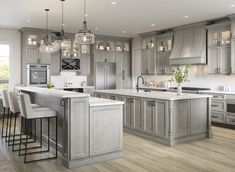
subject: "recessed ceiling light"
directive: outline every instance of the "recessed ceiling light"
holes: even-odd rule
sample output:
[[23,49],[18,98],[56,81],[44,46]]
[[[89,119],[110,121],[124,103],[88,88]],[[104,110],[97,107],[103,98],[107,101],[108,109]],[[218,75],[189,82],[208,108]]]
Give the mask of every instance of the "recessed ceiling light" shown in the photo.
[[235,8],[235,5],[233,4],[232,4],[229,6],[233,8],[234,6]]
[[125,29],[123,32],[122,30],[122,33],[126,33]]
[[97,28],[96,26],[95,30],[99,30],[98,26]]
[[112,5],[116,5],[116,2],[114,1],[113,0]]
[[155,26],[155,24],[151,24],[151,26]]
[[190,17],[186,15],[185,18],[189,18]]
[[29,19],[25,20],[29,23],[32,21]]

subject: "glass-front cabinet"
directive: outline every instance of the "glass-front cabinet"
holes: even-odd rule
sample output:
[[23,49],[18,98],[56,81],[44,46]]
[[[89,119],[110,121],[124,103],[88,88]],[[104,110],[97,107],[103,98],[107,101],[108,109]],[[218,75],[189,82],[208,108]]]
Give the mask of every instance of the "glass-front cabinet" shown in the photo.
[[97,39],[96,42],[96,50],[103,51],[114,51],[115,49],[115,41],[111,40]]
[[226,45],[224,46],[230,45],[231,41],[231,29],[230,24],[226,23],[227,24],[218,24],[212,25],[208,27],[208,46],[221,46]]
[[157,52],[168,52],[172,50],[172,35],[167,36],[169,35],[163,37],[159,37],[157,40]]
[[115,62],[115,51],[116,47],[115,44],[115,40],[112,39],[96,38],[95,51],[96,49],[96,56],[95,58],[96,62]]
[[116,42],[116,51],[119,52],[123,51],[124,52],[129,52],[130,50],[130,46],[129,42],[117,41]]

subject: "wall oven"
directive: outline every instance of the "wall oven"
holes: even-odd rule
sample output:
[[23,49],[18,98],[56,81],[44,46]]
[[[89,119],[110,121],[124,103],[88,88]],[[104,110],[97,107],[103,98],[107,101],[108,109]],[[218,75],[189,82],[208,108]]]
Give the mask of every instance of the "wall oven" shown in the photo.
[[35,64],[28,64],[27,67],[27,85],[44,86],[46,86],[50,81],[50,67],[49,65]]
[[235,95],[227,95],[226,100],[226,123],[228,124],[235,125]]

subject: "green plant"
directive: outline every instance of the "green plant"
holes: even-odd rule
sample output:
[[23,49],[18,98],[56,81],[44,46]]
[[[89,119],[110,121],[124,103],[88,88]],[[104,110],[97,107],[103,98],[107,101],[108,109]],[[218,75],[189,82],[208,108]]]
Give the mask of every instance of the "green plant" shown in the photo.
[[173,70],[173,75],[170,81],[171,82],[177,82],[175,83],[180,84],[185,82],[189,82],[189,73],[190,65],[184,65],[186,66],[182,66],[177,68]]

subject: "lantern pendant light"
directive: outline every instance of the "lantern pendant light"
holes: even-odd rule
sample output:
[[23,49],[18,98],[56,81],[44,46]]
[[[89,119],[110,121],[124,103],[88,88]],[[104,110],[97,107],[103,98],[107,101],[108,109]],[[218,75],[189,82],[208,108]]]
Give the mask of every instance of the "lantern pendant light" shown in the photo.
[[51,43],[49,39],[48,32],[48,15],[49,9],[45,9],[46,15],[46,26],[47,32],[45,38],[44,36],[44,40],[42,40],[40,44],[39,51],[45,53],[51,53],[57,51],[57,49],[55,45],[56,44]]
[[64,26],[64,1],[66,0],[60,0],[62,3],[62,18],[61,22],[62,20],[62,25],[60,26],[62,26],[60,39],[55,41],[56,45],[57,43],[58,48],[65,50],[65,49],[67,50],[71,48],[71,41],[69,40],[65,37]]
[[83,28],[80,30],[79,31],[75,36],[75,43],[78,44],[94,44],[95,42],[95,35],[93,33],[92,34],[90,30],[88,30],[87,26],[86,15],[87,17],[86,10],[86,0],[84,0],[84,15]]

